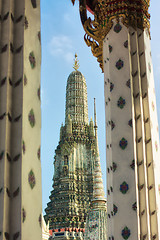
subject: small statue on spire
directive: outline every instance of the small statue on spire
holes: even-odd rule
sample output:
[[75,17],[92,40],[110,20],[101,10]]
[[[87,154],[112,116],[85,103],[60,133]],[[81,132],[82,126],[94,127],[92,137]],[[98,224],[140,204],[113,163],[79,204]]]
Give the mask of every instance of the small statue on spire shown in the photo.
[[79,62],[77,58],[77,54],[75,54],[74,66],[72,67],[77,71],[79,68]]

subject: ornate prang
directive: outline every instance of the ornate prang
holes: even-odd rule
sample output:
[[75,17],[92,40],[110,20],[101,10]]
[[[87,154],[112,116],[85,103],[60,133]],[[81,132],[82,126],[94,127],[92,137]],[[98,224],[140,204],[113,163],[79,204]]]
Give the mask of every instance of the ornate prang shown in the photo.
[[[86,43],[88,47],[91,47],[91,50],[94,56],[97,57],[97,61],[98,61],[103,72],[103,41],[105,37],[111,29],[113,25],[113,21],[115,18],[118,24],[120,20],[127,27],[132,26],[135,30],[138,28],[143,30],[146,28],[150,29],[150,21],[149,23],[150,16],[148,11],[150,0],[124,0],[120,0],[122,1],[116,0],[79,0],[79,7],[81,19],[82,24],[86,33],[84,37]],[[94,15],[94,21],[87,17],[87,8],[91,9]],[[74,5],[75,0],[71,0]]]
[[[69,76],[67,81],[66,94],[65,124],[61,126],[60,133],[60,140],[55,152],[54,163],[53,190],[50,196],[50,202],[47,204],[45,220],[50,221],[49,225],[55,234],[66,231],[80,231],[84,230],[88,208],[93,196],[93,168],[96,167],[97,145],[97,138],[94,136],[97,129],[96,118],[95,119],[95,127],[92,119],[89,124],[88,117],[87,88],[85,79],[81,72],[77,70],[78,68],[77,55],[75,57],[74,71]],[[75,239],[80,238],[75,235]],[[83,148],[83,151],[79,150]],[[74,161],[75,165],[72,165]]]

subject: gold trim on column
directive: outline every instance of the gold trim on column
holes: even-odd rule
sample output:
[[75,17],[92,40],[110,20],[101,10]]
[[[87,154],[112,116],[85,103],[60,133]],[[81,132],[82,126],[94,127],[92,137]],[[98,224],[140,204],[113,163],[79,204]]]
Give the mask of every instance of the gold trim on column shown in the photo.
[[94,14],[94,21],[87,17],[87,5],[86,0],[79,0],[79,7],[82,24],[86,33],[84,37],[87,46],[91,47],[92,54],[96,57],[103,72],[103,41],[105,37],[111,29],[113,24],[113,19],[116,19],[118,23],[121,20],[123,24],[127,27],[131,26],[135,29],[139,28],[143,30],[147,27],[150,31],[150,21],[149,23],[150,16],[148,11],[150,0],[97,0],[97,3],[95,7]]

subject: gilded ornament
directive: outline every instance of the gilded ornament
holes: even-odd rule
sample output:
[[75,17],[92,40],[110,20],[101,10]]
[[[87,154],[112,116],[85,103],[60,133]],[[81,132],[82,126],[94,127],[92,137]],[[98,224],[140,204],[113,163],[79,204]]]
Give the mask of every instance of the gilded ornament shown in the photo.
[[[138,28],[142,30],[146,28],[150,31],[150,21],[149,23],[150,15],[148,12],[150,0],[140,0],[142,1],[136,0],[132,1],[128,0],[124,1],[112,0],[97,0],[95,1],[79,0],[79,8],[81,20],[83,26],[86,33],[84,39],[88,47],[91,47],[92,54],[96,57],[98,61],[103,73],[103,41],[104,39],[111,29],[113,25],[113,20],[116,20],[118,24],[120,21],[127,27],[132,27],[136,30]],[[93,11],[94,17],[94,21],[87,17],[87,10],[88,6]],[[72,0],[72,3],[76,2]]]
[[77,54],[75,54],[74,66],[72,67],[77,71],[79,68],[79,62],[77,58]]

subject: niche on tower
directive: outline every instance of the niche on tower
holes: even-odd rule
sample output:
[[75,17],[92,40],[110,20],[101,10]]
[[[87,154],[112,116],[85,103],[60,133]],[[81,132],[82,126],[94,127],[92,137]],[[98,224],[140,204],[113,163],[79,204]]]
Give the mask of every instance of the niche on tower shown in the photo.
[[64,162],[63,171],[63,175],[66,176],[68,175],[68,155],[64,155]]
[[64,155],[64,165],[67,165],[68,167],[68,155]]

